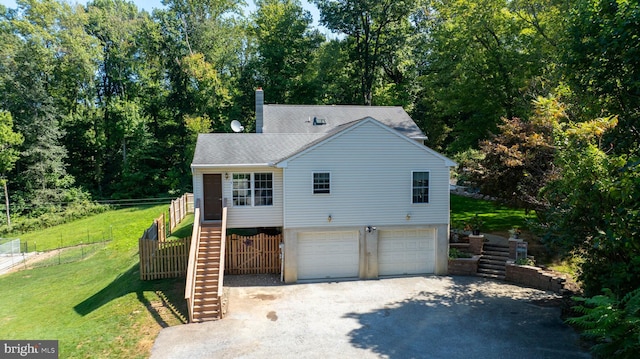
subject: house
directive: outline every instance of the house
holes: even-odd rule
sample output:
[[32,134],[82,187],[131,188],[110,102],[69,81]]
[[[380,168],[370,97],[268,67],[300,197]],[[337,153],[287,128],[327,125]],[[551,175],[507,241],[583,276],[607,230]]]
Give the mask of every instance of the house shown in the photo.
[[449,219],[449,171],[454,162],[424,145],[425,136],[401,107],[329,106],[265,105],[261,89],[256,92],[256,133],[219,133],[199,135],[192,165],[194,200],[201,205],[204,221],[217,221],[221,219],[223,207],[227,207],[227,228],[273,228],[283,233],[284,279],[289,283],[304,280],[322,280],[338,278],[359,278],[363,279],[412,274],[447,274]]

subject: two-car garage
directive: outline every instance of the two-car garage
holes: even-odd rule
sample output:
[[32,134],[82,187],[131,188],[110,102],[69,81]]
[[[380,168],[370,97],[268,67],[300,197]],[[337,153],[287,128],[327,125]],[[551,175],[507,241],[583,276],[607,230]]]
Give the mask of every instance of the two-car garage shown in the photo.
[[[432,228],[412,228],[408,229],[382,229],[371,232],[364,230],[313,232],[297,232],[297,280],[311,280],[341,278],[359,278],[361,271],[361,266],[367,261],[376,261],[376,258],[365,258],[377,254],[376,276],[386,276],[435,273],[436,256],[436,231]],[[368,245],[376,248],[365,248]],[[364,268],[365,272],[372,269]]]

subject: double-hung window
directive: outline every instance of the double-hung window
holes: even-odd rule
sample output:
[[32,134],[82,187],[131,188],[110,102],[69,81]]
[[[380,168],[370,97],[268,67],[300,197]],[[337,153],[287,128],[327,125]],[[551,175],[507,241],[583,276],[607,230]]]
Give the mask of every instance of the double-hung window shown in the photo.
[[272,173],[233,173],[233,206],[269,206],[273,205],[273,177]]
[[425,171],[412,171],[412,203],[416,204],[425,203],[429,203],[429,172]]
[[313,172],[313,194],[330,194],[330,187],[331,177],[329,172]]
[[273,205],[273,181],[271,173],[254,173],[255,203],[256,206],[269,206]]

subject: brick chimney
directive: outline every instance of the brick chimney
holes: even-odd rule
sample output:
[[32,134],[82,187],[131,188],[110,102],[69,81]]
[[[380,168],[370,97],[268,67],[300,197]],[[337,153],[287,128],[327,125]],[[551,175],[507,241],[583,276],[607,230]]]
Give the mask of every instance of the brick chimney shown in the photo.
[[256,124],[256,133],[263,133],[263,115],[264,97],[264,93],[261,87],[258,87],[255,92],[255,102]]

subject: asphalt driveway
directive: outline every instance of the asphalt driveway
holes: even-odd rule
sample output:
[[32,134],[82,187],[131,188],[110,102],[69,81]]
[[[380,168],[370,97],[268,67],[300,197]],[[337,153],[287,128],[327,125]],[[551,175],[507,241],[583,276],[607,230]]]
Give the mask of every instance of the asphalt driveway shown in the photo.
[[224,278],[230,285],[228,314],[222,321],[185,325],[163,329],[156,340],[152,350],[152,359],[178,358],[412,358],[590,358],[589,354],[579,348],[578,335],[562,322],[556,296],[551,293],[473,277],[453,277],[428,276],[422,277],[383,279],[379,280],[286,285],[238,286],[231,277]]

